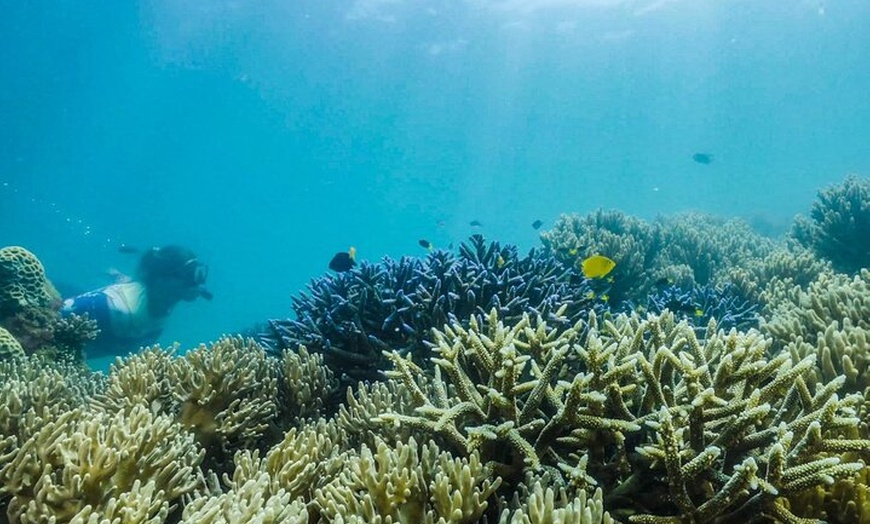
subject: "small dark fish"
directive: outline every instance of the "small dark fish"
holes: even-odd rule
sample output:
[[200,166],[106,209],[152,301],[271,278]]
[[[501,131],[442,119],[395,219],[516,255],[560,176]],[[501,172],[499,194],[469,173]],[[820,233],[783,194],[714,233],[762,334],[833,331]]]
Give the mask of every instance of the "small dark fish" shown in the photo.
[[329,269],[338,272],[344,272],[348,271],[355,266],[355,248],[351,247],[348,252],[340,252],[336,253],[329,263]]
[[672,285],[673,285],[673,280],[670,278],[666,277],[662,277],[658,279],[653,283],[653,287],[660,288],[666,287]]
[[478,220],[473,220],[470,222],[470,226],[473,227],[481,227],[484,225]]
[[139,253],[139,249],[134,246],[122,243],[118,245],[117,250],[119,253],[126,254],[134,254]]
[[532,227],[536,230],[540,228],[542,226],[543,222],[540,220],[536,220],[532,223]]
[[433,246],[431,242],[425,239],[420,239],[419,241],[418,239],[418,244],[422,247],[430,251],[434,250],[433,249]]
[[714,159],[713,155],[708,153],[695,153],[691,158],[697,163],[708,165],[712,163]]

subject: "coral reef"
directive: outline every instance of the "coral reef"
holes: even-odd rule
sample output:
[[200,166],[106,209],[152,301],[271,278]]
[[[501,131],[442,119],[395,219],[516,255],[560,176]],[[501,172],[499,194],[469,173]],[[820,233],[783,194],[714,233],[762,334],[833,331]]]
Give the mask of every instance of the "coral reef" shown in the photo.
[[[0,327],[7,336],[3,335],[0,348],[6,348],[17,353],[18,346],[25,354],[39,354],[56,361],[83,362],[84,358],[83,349],[87,341],[94,339],[98,333],[97,324],[86,317],[74,315],[63,319],[59,313],[60,296],[47,278],[42,264],[34,254],[22,247],[12,246],[0,249]],[[16,344],[9,340],[10,336],[15,339]]]
[[749,515],[767,515],[774,519],[797,521],[788,508],[788,499],[812,487],[829,485],[829,479],[850,477],[863,467],[862,461],[847,461],[844,452],[869,452],[870,440],[839,438],[840,432],[858,423],[854,407],[862,401],[859,395],[836,396],[842,378],[820,385],[811,393],[804,379],[813,367],[813,356],[794,364],[786,351],[769,357],[770,341],[756,332],[710,332],[700,341],[687,323],[676,323],[672,314],[644,319],[623,315],[599,329],[593,313],[587,329],[571,328],[562,332],[527,317],[512,327],[504,326],[493,311],[486,327],[471,321],[468,330],[458,324],[436,333],[437,355],[431,395],[418,386],[418,368],[395,352],[390,355],[397,369],[389,374],[411,391],[418,404],[415,415],[385,413],[378,420],[407,425],[445,441],[457,453],[475,452],[510,484],[530,470],[561,471],[567,485],[580,489],[602,486],[608,510],[639,523],[728,522]]
[[[743,267],[747,261],[764,259],[775,249],[775,242],[754,232],[746,222],[740,219],[723,219],[700,213],[684,213],[657,219],[655,224],[661,236],[662,249],[657,255],[655,276],[659,278],[667,278],[674,268],[687,268],[693,284],[703,286],[710,284],[721,285],[729,282],[728,273],[732,268]],[[674,284],[687,284],[679,280],[674,280]]]
[[[455,254],[438,250],[423,258],[388,259],[315,280],[294,301],[295,319],[270,322],[269,349],[250,338],[228,337],[186,351],[156,346],[114,362],[107,376],[89,372],[74,358],[94,327],[86,317],[61,318],[38,259],[19,248],[0,250],[0,291],[7,292],[0,330],[0,522],[9,524],[330,523],[668,524],[754,522],[870,524],[870,269],[840,275],[813,250],[791,242],[777,245],[750,234],[742,223],[689,214],[647,223],[617,212],[565,217],[543,236],[545,247],[520,257],[516,247],[473,237]],[[613,279],[585,279],[577,264],[593,252],[618,260]]]
[[94,514],[103,516],[134,511],[149,519],[165,517],[184,494],[192,492],[197,486],[197,468],[203,457],[192,436],[166,416],[151,414],[146,407],[139,406],[129,412],[112,415],[77,408],[63,413],[54,420],[47,421],[37,432],[23,443],[13,459],[0,472],[0,481],[3,491],[12,495],[7,512],[11,523],[65,522],[84,521]]
[[676,286],[666,286],[649,295],[644,309],[650,313],[660,314],[667,310],[672,312],[679,318],[687,321],[698,330],[706,329],[710,321],[715,321],[718,328],[726,330],[733,328],[744,330],[758,326],[758,305],[740,295],[736,287],[729,284],[717,285],[708,284],[703,286],[696,286],[686,289]]
[[603,510],[603,498],[601,489],[596,489],[594,493],[590,496],[583,490],[573,500],[569,500],[564,489],[560,491],[557,503],[556,492],[550,487],[544,489],[541,484],[536,482],[533,486],[527,502],[519,509],[512,513],[506,509],[502,514],[499,524],[611,524],[615,522],[608,513]]
[[209,451],[210,458],[230,454],[237,449],[254,446],[265,434],[277,417],[278,376],[277,368],[257,343],[250,339],[246,341],[238,337],[226,337],[208,346],[203,344],[176,360],[168,370],[169,380],[178,403],[178,421],[194,433],[201,445]]
[[59,301],[60,297],[57,292],[47,279],[43,265],[34,254],[22,247],[16,246],[0,247],[0,319],[27,308],[46,308]]
[[425,522],[452,522],[460,524],[477,522],[489,506],[487,501],[500,485],[500,478],[490,479],[490,473],[480,461],[476,453],[471,453],[468,458],[455,458],[449,453],[443,452],[432,442],[419,446],[413,438],[406,443],[398,442],[394,447],[380,441],[375,450],[363,445],[360,451],[351,453],[342,462],[344,466],[331,481],[316,491],[317,506],[324,522],[389,522],[410,524]]
[[[31,356],[4,362],[0,360],[0,442],[5,442],[6,451],[18,450],[18,444],[26,441],[36,433],[44,424],[57,418],[62,414],[76,407],[86,404],[93,395],[103,387],[102,375],[87,372],[79,366],[48,361],[43,358]],[[4,446],[0,446],[0,469],[4,464],[3,452]],[[5,460],[10,460],[12,456],[6,456]]]
[[824,273],[806,287],[795,286],[781,291],[778,295],[771,297],[769,308],[771,312],[769,318],[762,320],[761,329],[772,336],[778,345],[783,346],[800,339],[814,344],[817,337],[825,332],[829,325],[836,322],[842,324],[847,321],[853,326],[870,330],[870,270],[863,270],[853,277],[841,274]]
[[578,267],[582,260],[594,254],[602,254],[616,261],[617,265],[610,275],[612,283],[608,290],[611,304],[619,304],[625,300],[639,298],[650,283],[651,277],[649,271],[661,247],[661,239],[657,229],[644,221],[617,211],[599,210],[584,216],[574,215],[562,215],[552,230],[541,233],[541,240],[546,250],[569,266]]
[[776,302],[795,286],[805,287],[825,273],[832,273],[830,262],[821,259],[813,252],[792,241],[788,241],[778,246],[765,256],[760,258],[747,258],[739,265],[728,268],[724,280],[731,283],[739,289],[741,295],[753,302],[764,305],[761,312],[770,313],[769,306]]
[[523,313],[540,314],[546,318],[559,307],[567,306],[565,317],[569,323],[591,309],[603,310],[604,304],[593,299],[589,284],[579,271],[535,249],[524,257],[520,257],[515,246],[503,246],[497,242],[487,242],[478,234],[461,245],[458,257],[446,251],[435,251],[424,259],[404,257],[398,261],[386,258],[378,264],[364,263],[348,272],[316,279],[308,285],[309,292],[293,298],[295,319],[271,321],[271,332],[263,341],[274,349],[295,348],[300,345],[324,355],[324,362],[339,375],[344,386],[351,385],[357,380],[382,379],[381,369],[387,367],[381,351],[395,349],[425,358],[429,354],[424,342],[430,329],[470,316],[482,314],[494,307],[507,319],[519,318]]
[[607,290],[611,303],[618,308],[627,302],[643,303],[647,295],[663,284],[689,288],[708,285],[720,286],[731,282],[730,273],[753,261],[761,260],[775,250],[775,242],[754,232],[748,224],[738,219],[725,220],[698,213],[686,213],[658,219],[651,223],[614,211],[599,210],[584,216],[563,215],[552,229],[541,235],[542,243],[548,251],[567,264],[576,264],[592,254],[604,254],[618,263],[611,274],[613,282]]
[[812,249],[820,256],[830,261],[837,271],[853,274],[864,268],[870,268],[870,245],[867,241],[870,236],[870,179],[850,175],[841,183],[830,186],[819,192],[817,200],[813,203],[809,218],[802,216],[796,218],[792,231],[793,237],[803,245]]
[[284,417],[291,420],[309,417],[316,418],[338,403],[333,399],[338,391],[338,383],[332,371],[323,364],[323,355],[316,353],[309,353],[304,346],[299,346],[296,352],[286,348],[282,354],[282,365],[280,371],[279,406]]
[[308,524],[309,514],[304,502],[292,499],[291,494],[282,490],[270,496],[264,496],[268,491],[270,479],[267,473],[261,473],[256,478],[234,486],[228,492],[222,492],[218,489],[213,494],[201,494],[193,499],[185,506],[181,521],[182,524],[224,524],[251,523],[287,524]]
[[27,354],[37,354],[55,361],[84,362],[84,349],[87,342],[95,339],[99,332],[96,322],[87,317],[73,314],[63,318],[55,308],[26,308],[0,321],[1,323],[16,339]]
[[0,361],[25,356],[25,353],[23,348],[16,338],[7,330],[0,325]]

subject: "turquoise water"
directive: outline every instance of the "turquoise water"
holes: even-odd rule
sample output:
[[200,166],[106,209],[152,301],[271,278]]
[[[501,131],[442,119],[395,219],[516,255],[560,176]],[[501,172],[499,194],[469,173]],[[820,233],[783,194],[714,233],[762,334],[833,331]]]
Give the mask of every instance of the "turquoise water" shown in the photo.
[[[807,211],[818,189],[851,173],[870,173],[870,29],[870,1],[681,1],[535,0],[427,2],[406,0],[229,2],[220,0],[132,2],[63,1],[7,2],[0,18],[2,88],[0,92],[0,245],[21,244],[37,254],[61,288],[83,290],[108,284],[107,268],[131,271],[134,259],[116,251],[121,242],[142,247],[176,242],[193,247],[210,266],[214,301],[179,305],[163,337],[190,346],[269,318],[290,316],[290,297],[323,272],[332,255],[353,245],[362,259],[423,253],[416,240],[423,237],[442,247],[475,233],[528,248],[536,244],[535,218],[549,228],[560,213],[615,208],[646,218],[688,210],[743,217],[784,231],[794,214]],[[696,151],[715,155],[710,166],[691,161]]]

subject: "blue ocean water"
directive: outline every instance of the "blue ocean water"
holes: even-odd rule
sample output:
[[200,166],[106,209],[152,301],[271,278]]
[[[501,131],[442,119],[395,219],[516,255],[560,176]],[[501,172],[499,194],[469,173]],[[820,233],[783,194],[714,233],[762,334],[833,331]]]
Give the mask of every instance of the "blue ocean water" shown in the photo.
[[[134,259],[117,251],[121,243],[139,246],[179,243],[192,247],[209,265],[214,301],[179,305],[162,338],[188,347],[290,312],[290,297],[323,272],[332,254],[354,245],[361,260],[421,253],[419,237],[443,247],[476,232],[526,248],[537,244],[536,218],[548,229],[560,213],[614,208],[646,218],[688,210],[743,217],[785,230],[796,213],[807,211],[818,189],[851,173],[870,173],[870,30],[870,3],[862,0],[703,1],[693,0],[489,0],[229,1],[221,0],[110,2],[60,0],[5,3],[0,21],[0,122],[0,245],[23,245],[39,256],[53,281],[69,293],[106,285],[108,268],[131,271]],[[709,166],[691,161],[697,151],[715,155]]]

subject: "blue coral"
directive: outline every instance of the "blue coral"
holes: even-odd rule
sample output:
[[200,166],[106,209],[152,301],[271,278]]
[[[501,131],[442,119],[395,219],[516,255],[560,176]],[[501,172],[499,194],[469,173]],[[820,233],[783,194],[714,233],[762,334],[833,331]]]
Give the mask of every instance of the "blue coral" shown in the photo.
[[[426,364],[429,351],[424,342],[433,328],[488,313],[494,307],[505,322],[515,322],[525,313],[540,315],[549,322],[572,324],[595,308],[600,312],[607,306],[594,298],[590,283],[579,271],[538,249],[521,258],[516,246],[487,241],[479,234],[460,245],[458,254],[438,249],[424,258],[406,256],[397,260],[387,257],[377,263],[362,263],[348,272],[316,278],[309,283],[306,291],[293,298],[292,302],[295,318],[269,321],[269,330],[261,339],[268,347],[278,350],[303,344],[312,350],[322,352],[327,365],[350,379],[380,379],[380,370],[388,367],[381,352],[394,349],[415,354],[417,361]],[[562,317],[556,318],[553,314],[564,304],[567,308]]]
[[666,310],[672,311],[678,318],[687,320],[697,329],[705,329],[711,319],[715,319],[718,327],[727,330],[734,328],[744,330],[758,326],[758,312],[759,306],[743,296],[735,286],[727,284],[717,286],[709,284],[701,286],[684,287],[673,285],[666,286],[650,294],[647,299],[646,310],[658,314]]

